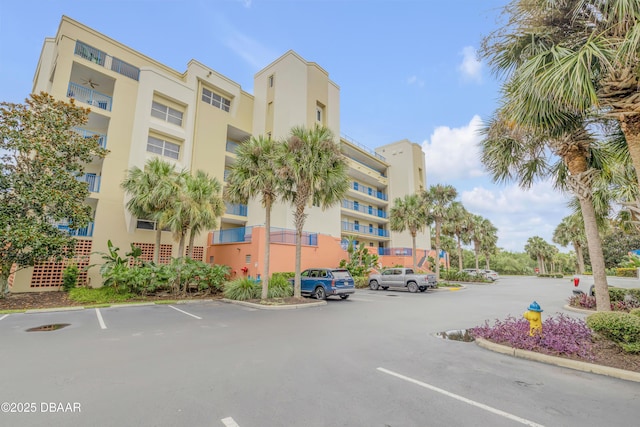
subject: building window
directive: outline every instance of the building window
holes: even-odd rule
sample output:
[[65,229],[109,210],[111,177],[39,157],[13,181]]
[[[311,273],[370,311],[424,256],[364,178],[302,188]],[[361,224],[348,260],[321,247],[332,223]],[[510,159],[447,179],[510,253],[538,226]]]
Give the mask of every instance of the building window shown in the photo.
[[182,127],[183,113],[179,111],[155,101],[153,101],[152,104],[151,115],[160,119],[177,125]]
[[251,262],[251,255],[249,254],[245,256],[245,263],[250,264]]
[[268,83],[269,87],[273,87],[274,85],[274,75],[270,75],[268,78]]
[[147,151],[153,153],[157,154],[174,159],[179,159],[180,145],[163,140],[155,137],[149,136],[147,146]]
[[318,122],[322,122],[322,111],[320,107],[317,107],[316,112],[316,119]]
[[230,100],[219,95],[203,87],[202,96],[202,100],[207,103],[224,111],[229,112],[230,108],[231,101]]

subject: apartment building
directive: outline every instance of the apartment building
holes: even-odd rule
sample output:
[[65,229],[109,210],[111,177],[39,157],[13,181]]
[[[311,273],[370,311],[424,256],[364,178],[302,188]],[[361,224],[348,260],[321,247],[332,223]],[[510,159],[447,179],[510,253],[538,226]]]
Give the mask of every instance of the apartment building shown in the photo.
[[[150,260],[153,256],[156,224],[148,219],[133,217],[126,209],[127,198],[120,185],[129,169],[134,166],[142,168],[150,158],[158,156],[175,164],[178,169],[203,170],[223,183],[229,167],[234,163],[236,147],[252,135],[268,135],[273,138],[285,138],[292,126],[312,126],[318,122],[340,135],[340,88],[318,64],[307,61],[291,50],[254,75],[254,94],[246,93],[239,84],[194,59],[189,62],[184,73],[174,70],[64,15],[56,36],[45,40],[34,77],[33,92],[44,91],[59,99],[72,100],[91,109],[88,123],[77,131],[86,136],[98,135],[101,144],[109,150],[108,155],[87,165],[85,179],[91,192],[86,202],[92,207],[93,221],[86,229],[73,230],[63,223],[58,226],[75,235],[79,241],[77,262],[81,265],[99,264],[109,239],[125,253],[132,243],[143,250],[143,257]],[[325,211],[311,205],[305,228],[306,263],[335,263],[346,256],[343,240],[349,236],[382,255],[406,256],[411,247],[409,233],[392,233],[389,228],[389,212],[393,199],[426,187],[424,156],[419,145],[403,140],[372,150],[343,135],[338,139],[349,164],[350,188],[342,203]],[[217,229],[199,236],[194,246],[194,257],[203,261],[228,264],[234,271],[257,275],[262,268],[262,247],[257,244],[264,232],[264,211],[259,200],[252,200],[246,205],[228,203]],[[293,271],[293,259],[290,255],[294,227],[292,209],[283,202],[273,207],[271,236],[273,244],[283,246],[273,249],[271,271]],[[44,263],[17,273],[13,279],[13,290],[19,292],[57,289],[61,283],[62,264]],[[163,232],[159,262],[167,262],[173,257],[179,257],[177,244],[169,232]],[[93,287],[101,284],[97,269],[90,269],[86,279]],[[418,238],[418,246],[424,251],[430,247],[429,233],[425,232]]]

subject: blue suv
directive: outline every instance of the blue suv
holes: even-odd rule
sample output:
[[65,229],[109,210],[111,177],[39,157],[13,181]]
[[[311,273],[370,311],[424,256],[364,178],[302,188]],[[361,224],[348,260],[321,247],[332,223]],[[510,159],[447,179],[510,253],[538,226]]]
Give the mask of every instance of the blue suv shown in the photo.
[[[323,300],[332,295],[338,296],[343,300],[348,298],[350,294],[355,293],[355,284],[353,279],[348,270],[344,269],[318,268],[311,268],[301,272],[301,294],[307,296],[312,296],[317,299]],[[294,279],[290,279],[290,283],[294,285]]]

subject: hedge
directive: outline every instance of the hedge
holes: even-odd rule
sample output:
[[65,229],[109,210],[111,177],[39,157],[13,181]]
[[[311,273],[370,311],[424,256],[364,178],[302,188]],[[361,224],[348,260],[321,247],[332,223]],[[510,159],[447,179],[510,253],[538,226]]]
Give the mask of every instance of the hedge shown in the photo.
[[620,344],[625,344],[640,343],[640,317],[623,312],[598,312],[588,316],[586,320],[587,325],[594,331],[607,338]]
[[621,277],[637,277],[637,268],[617,268],[615,269],[616,273],[616,276]]

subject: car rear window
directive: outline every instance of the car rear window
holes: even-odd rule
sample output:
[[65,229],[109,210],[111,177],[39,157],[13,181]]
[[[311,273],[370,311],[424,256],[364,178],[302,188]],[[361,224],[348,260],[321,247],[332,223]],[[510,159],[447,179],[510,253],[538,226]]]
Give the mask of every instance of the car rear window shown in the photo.
[[332,271],[333,276],[338,279],[347,279],[351,278],[351,276],[348,270],[336,270]]

